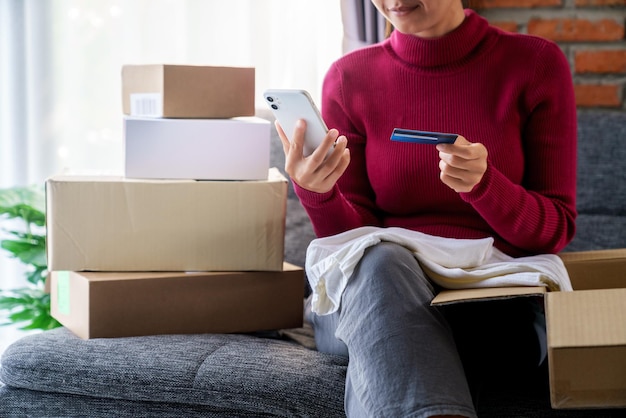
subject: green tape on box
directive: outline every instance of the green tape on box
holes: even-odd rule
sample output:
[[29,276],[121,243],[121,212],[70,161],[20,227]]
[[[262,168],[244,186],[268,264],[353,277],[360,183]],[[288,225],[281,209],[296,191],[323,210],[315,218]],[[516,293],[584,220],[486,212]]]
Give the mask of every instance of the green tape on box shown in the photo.
[[70,272],[66,271],[58,271],[57,274],[57,308],[59,313],[66,315],[70,315]]

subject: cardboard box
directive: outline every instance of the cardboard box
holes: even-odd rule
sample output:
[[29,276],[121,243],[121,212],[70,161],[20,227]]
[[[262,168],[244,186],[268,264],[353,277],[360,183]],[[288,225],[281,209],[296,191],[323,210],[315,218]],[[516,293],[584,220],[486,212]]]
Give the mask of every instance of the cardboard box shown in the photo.
[[255,68],[154,64],[152,65],[125,65],[122,69],[122,83],[123,113],[127,115],[176,118],[229,118],[241,116],[255,116]]
[[283,262],[287,191],[287,179],[275,168],[271,168],[267,180],[253,181],[139,180],[112,176],[53,176],[46,181],[47,262],[49,270],[86,271],[281,271]]
[[626,407],[626,249],[564,253],[560,254],[568,271],[574,290],[573,292],[547,292],[543,287],[451,290],[443,291],[433,299],[432,304],[436,305],[503,298],[545,295],[551,404],[554,409]]
[[301,268],[285,263],[283,271],[275,272],[136,273],[51,272],[51,315],[82,339],[138,336],[143,335],[202,333],[230,333],[301,327],[303,318],[304,274]]
[[548,334],[548,348],[551,400],[552,408],[599,408],[626,407],[626,249],[567,253],[561,254],[575,291],[547,293],[545,302]]
[[547,294],[546,305],[546,316],[549,333],[549,362],[551,401],[553,408],[608,407],[626,407],[626,289],[604,289],[602,290],[584,290],[565,293],[559,292]]
[[247,117],[227,119],[165,119],[124,117],[125,173],[126,177],[167,179],[234,180],[259,180],[267,178],[267,174],[270,167],[270,121],[254,117]]

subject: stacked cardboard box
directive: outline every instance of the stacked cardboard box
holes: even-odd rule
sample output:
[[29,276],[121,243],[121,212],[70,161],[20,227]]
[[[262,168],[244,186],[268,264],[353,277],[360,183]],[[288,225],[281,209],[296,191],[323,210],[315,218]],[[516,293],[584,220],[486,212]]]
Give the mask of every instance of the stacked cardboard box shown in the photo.
[[53,176],[46,181],[47,209],[48,268],[51,272],[52,316],[82,338],[113,337],[170,333],[245,332],[301,326],[302,322],[303,269],[283,262],[287,190],[287,180],[277,169],[269,167],[270,122],[254,117],[254,68],[148,65],[124,67],[122,73],[124,119],[125,175],[120,177],[63,175]]

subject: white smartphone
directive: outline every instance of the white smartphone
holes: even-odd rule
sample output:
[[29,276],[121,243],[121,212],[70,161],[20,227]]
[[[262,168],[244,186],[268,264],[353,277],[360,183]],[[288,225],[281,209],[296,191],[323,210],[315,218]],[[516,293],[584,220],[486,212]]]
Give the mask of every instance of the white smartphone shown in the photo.
[[303,151],[304,156],[310,155],[320,144],[328,132],[327,126],[323,120],[319,111],[308,92],[304,90],[276,89],[269,89],[264,92],[264,98],[282,128],[291,142],[297,120],[301,119],[305,120],[307,126],[305,134],[304,148]]

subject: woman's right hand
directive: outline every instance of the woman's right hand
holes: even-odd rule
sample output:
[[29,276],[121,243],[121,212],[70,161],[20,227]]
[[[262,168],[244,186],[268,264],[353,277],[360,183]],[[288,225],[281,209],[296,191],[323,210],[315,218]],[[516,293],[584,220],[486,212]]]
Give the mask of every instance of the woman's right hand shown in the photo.
[[[304,134],[307,128],[305,120],[298,120],[293,135],[294,141],[290,142],[278,122],[275,122],[276,128],[282,143],[285,156],[285,170],[297,185],[307,190],[319,193],[324,193],[332,189],[336,182],[346,169],[350,161],[350,155],[345,135],[339,136],[337,129],[330,129],[320,145],[309,157],[303,157]],[[327,156],[332,147],[332,152]]]

